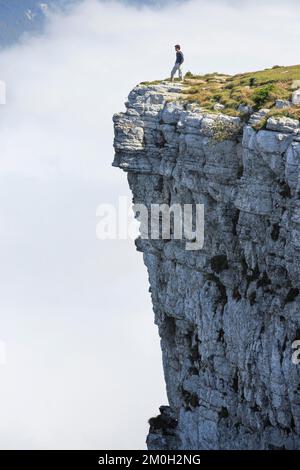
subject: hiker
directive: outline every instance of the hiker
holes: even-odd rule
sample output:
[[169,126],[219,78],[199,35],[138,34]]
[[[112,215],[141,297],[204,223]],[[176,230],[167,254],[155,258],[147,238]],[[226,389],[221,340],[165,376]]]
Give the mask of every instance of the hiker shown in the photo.
[[171,81],[173,81],[175,75],[178,70],[178,72],[180,81],[181,80],[183,80],[182,71],[181,67],[184,61],[184,56],[181,50],[180,44],[175,46],[176,56],[176,62],[172,70],[171,75]]

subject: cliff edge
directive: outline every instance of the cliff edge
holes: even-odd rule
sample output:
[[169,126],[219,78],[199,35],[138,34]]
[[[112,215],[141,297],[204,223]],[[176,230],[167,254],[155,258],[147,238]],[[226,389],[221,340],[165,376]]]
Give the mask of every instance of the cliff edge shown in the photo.
[[[147,444],[150,449],[300,449],[300,366],[292,362],[293,342],[300,339],[300,135],[299,120],[283,116],[268,116],[268,110],[252,110],[247,118],[222,114],[221,107],[214,113],[181,98],[185,85],[162,83],[139,85],[130,93],[125,112],[114,115],[115,137],[115,156],[114,165],[126,171],[134,202],[145,204],[203,204],[205,209],[204,247],[200,250],[187,251],[183,242],[172,238],[165,240],[137,239],[136,246],[143,254],[148,271],[155,319],[159,331],[169,406],[161,407],[161,415],[151,419]],[[257,125],[265,118],[264,128]]]

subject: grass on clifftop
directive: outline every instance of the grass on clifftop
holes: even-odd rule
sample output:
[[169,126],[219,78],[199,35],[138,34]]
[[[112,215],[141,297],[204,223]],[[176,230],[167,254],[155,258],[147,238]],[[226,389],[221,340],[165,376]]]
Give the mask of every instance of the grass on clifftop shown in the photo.
[[[216,112],[213,107],[218,103],[226,106],[221,112],[226,114],[239,116],[238,108],[240,104],[249,106],[256,110],[264,108],[270,108],[270,113],[268,117],[274,115],[290,117],[296,119],[300,119],[300,106],[294,106],[290,108],[282,109],[275,108],[276,99],[291,100],[292,92],[296,89],[300,88],[300,65],[286,67],[274,66],[273,68],[254,72],[239,74],[232,76],[223,74],[215,73],[203,75],[194,75],[189,72],[186,74],[183,82],[184,88],[182,94],[182,100],[192,103],[197,103],[202,107],[208,110]],[[157,84],[162,83],[161,81],[156,81],[151,84]]]
[[[263,108],[274,108],[277,99],[291,100],[293,89],[300,88],[300,65],[295,66],[285,67],[276,66],[271,69],[249,73],[240,74],[232,76],[216,74],[212,74],[201,76],[195,76],[190,73],[186,74],[184,82],[187,86],[183,92],[185,100],[191,102],[197,102],[203,107],[213,111],[215,104],[219,103],[225,106],[224,112],[231,114],[238,114],[237,110],[240,104],[250,106],[255,110]],[[300,107],[273,110],[280,115],[288,116],[299,119],[300,117]]]

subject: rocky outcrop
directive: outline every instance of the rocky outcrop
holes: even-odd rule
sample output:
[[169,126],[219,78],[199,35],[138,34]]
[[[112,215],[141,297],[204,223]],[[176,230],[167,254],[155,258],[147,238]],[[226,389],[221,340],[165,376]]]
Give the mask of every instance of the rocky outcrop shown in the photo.
[[252,115],[248,123],[220,114],[210,114],[199,107],[180,101],[181,86],[162,85],[139,85],[130,93],[126,112],[114,115],[115,135],[115,165],[126,171],[135,202],[144,204],[201,203],[205,208],[205,238],[203,250],[187,251],[182,240],[152,240],[138,239],[136,243],[148,269],[155,319],[161,339],[163,363],[169,406],[161,408],[161,415],[150,420],[150,430],[147,440],[149,449],[300,449],[300,366],[292,362],[292,344],[300,335],[300,138],[299,121],[286,118],[270,118],[265,129],[257,131],[252,127],[268,112],[263,110]]

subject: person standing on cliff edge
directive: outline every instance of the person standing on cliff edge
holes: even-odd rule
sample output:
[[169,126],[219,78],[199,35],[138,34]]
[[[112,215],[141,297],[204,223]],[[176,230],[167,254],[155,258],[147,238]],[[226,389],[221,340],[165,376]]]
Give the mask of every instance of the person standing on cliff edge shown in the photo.
[[176,61],[174,66],[171,72],[171,80],[172,82],[177,71],[178,71],[180,81],[181,80],[183,80],[182,71],[182,69],[181,68],[184,61],[184,56],[181,50],[180,44],[175,46],[176,56]]

